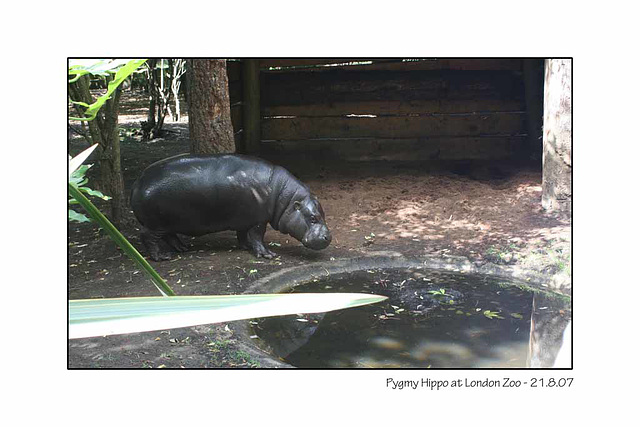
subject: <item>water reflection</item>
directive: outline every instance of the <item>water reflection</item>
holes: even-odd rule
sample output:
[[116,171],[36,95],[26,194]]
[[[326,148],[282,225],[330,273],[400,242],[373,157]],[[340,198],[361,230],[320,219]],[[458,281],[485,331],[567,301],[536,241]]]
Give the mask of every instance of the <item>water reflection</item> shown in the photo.
[[334,275],[296,288],[298,292],[369,292],[388,296],[389,300],[380,304],[310,316],[291,316],[262,319],[256,323],[255,332],[273,354],[297,367],[446,368],[490,368],[553,367],[563,339],[563,332],[571,317],[568,300],[535,293],[514,283],[490,277],[421,269],[379,269]]

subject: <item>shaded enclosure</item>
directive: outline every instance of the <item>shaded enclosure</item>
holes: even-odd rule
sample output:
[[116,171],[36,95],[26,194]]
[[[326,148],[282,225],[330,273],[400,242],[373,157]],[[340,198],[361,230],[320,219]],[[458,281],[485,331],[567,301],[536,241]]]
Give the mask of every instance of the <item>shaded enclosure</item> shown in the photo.
[[541,158],[540,142],[542,115],[542,60],[470,60],[337,59],[245,60],[228,62],[228,68],[233,122],[240,152],[288,155],[294,153],[351,160],[419,160],[432,162],[474,160],[524,160]]

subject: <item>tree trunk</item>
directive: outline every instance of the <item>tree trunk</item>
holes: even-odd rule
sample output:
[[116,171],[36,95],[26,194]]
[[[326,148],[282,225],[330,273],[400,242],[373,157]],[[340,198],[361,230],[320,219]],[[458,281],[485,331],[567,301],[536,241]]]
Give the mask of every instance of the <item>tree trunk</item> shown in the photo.
[[235,152],[235,143],[231,119],[226,60],[205,60],[196,59],[188,61],[187,69],[189,85],[188,105],[190,138],[192,142],[191,151],[196,154],[231,153]]
[[571,203],[572,199],[571,184],[572,160],[571,156],[572,148],[572,110],[571,89],[572,65],[570,59],[547,59],[545,63],[543,156],[542,204],[545,209],[551,211],[571,212]]
[[172,59],[173,70],[173,74],[171,84],[171,90],[173,95],[175,108],[175,113],[176,121],[180,122],[181,116],[180,101],[179,96],[182,77],[186,70],[186,65],[184,59]]
[[[121,167],[120,144],[118,125],[119,102],[121,93],[119,88],[104,105],[94,120],[88,122],[89,130],[93,143],[99,143],[98,151],[101,179],[99,189],[108,196],[113,197],[110,201],[111,210],[110,221],[117,226],[122,225],[127,204],[124,192],[124,182]],[[83,76],[76,83],[69,85],[74,99],[90,104],[94,102],[89,89],[89,76]]]
[[148,117],[147,122],[149,129],[154,129],[156,122],[156,118],[155,114],[156,110],[155,93],[155,71],[157,60],[155,59],[149,59],[146,64],[148,68],[147,90],[149,97],[149,104]]

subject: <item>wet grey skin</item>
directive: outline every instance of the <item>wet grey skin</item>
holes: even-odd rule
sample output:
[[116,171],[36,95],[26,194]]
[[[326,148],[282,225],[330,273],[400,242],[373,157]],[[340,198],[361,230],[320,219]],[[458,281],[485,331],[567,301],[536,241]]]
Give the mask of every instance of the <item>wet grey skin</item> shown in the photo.
[[198,236],[225,230],[236,230],[240,246],[251,251],[256,257],[273,258],[276,254],[265,247],[264,238],[267,224],[284,234],[291,235],[309,249],[322,250],[331,243],[331,234],[325,221],[325,215],[320,203],[306,186],[285,169],[258,158],[243,155],[223,154],[205,156],[179,155],[155,163],[146,168],[133,186],[131,196],[131,206],[136,217],[142,226],[141,238],[151,258],[156,261],[170,259],[172,251],[183,252],[189,249],[177,235]]

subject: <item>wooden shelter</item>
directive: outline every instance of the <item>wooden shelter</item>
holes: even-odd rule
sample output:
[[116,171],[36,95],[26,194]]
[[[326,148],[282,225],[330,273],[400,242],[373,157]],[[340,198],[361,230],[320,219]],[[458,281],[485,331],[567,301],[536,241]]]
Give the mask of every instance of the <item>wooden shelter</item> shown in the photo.
[[541,157],[540,141],[542,118],[542,60],[498,59],[391,59],[330,58],[326,59],[273,59],[228,61],[228,70],[232,116],[238,151],[248,153],[305,153],[313,155],[324,155],[346,160],[484,160]]

